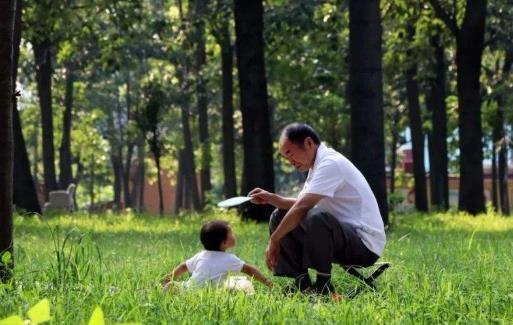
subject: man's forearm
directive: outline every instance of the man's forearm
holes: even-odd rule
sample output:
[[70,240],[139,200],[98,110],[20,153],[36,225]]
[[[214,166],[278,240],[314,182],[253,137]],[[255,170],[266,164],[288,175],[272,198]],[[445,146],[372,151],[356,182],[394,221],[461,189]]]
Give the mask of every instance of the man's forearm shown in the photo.
[[294,198],[284,197],[277,194],[274,194],[272,201],[270,203],[277,208],[283,210],[289,210],[294,205],[297,200],[298,199]]
[[310,207],[299,206],[295,204],[291,208],[284,217],[276,229],[271,236],[271,240],[278,242],[287,234],[291,231],[298,226],[305,217]]

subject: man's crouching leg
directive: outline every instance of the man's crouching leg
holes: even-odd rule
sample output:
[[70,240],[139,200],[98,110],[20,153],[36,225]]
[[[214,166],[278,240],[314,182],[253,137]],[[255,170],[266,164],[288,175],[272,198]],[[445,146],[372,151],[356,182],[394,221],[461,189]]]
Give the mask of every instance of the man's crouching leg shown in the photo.
[[[308,269],[303,267],[303,252],[305,232],[304,226],[300,224],[293,230],[280,240],[280,255],[277,264],[274,269],[274,275],[294,278],[294,286],[300,290],[305,290],[311,286],[311,281],[308,275]],[[269,231],[271,235],[280,224],[287,212],[287,210],[283,210],[275,209],[271,215],[269,225]]]

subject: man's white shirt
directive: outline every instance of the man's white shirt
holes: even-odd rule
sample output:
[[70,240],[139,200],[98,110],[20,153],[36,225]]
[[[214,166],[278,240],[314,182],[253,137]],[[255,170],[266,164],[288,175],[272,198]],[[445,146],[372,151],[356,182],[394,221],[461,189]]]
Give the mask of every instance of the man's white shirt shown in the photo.
[[315,161],[313,166],[310,170],[300,195],[310,193],[324,196],[309,213],[310,214],[321,211],[329,213],[335,217],[339,222],[352,225],[366,247],[378,256],[382,256],[386,241],[384,226],[377,201],[367,181],[358,169],[344,156],[331,148],[327,148],[324,144],[320,144],[317,150]]

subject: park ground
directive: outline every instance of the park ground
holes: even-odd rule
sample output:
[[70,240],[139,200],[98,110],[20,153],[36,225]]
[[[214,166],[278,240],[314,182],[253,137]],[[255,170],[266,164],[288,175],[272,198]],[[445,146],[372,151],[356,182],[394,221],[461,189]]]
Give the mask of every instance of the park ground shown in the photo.
[[[0,320],[13,314],[24,318],[29,308],[45,297],[50,303],[51,324],[87,324],[96,307],[101,306],[107,324],[135,322],[146,324],[421,324],[445,323],[482,324],[510,324],[513,320],[513,219],[490,214],[473,217],[453,213],[424,215],[414,214],[392,215],[388,234],[388,242],[383,259],[393,264],[378,281],[379,287],[376,292],[367,291],[354,299],[340,302],[327,301],[299,295],[284,296],[279,288],[289,282],[282,278],[271,278],[278,284],[272,291],[255,282],[256,294],[232,293],[209,289],[191,292],[165,293],[160,288],[161,277],[179,263],[201,249],[198,236],[201,223],[214,218],[226,219],[232,223],[237,242],[233,252],[247,262],[256,265],[268,275],[263,258],[267,240],[267,225],[250,222],[242,222],[235,214],[213,209],[200,215],[169,216],[160,218],[129,213],[96,215],[79,214],[42,217],[17,215],[14,220],[16,273],[14,282],[0,286]],[[358,283],[336,266],[334,272],[335,285],[343,294]]]

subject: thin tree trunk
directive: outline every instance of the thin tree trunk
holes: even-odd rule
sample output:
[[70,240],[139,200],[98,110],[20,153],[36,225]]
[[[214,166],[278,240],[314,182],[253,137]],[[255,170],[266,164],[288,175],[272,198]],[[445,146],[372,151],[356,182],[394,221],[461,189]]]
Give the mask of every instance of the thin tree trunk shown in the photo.
[[112,152],[111,156],[112,164],[114,175],[114,184],[113,188],[114,192],[114,199],[115,209],[118,210],[122,208],[121,204],[122,184],[122,163],[120,149],[117,144],[112,145]]
[[496,145],[495,141],[496,133],[495,135],[496,130],[494,130],[494,134],[492,140],[492,163],[491,161],[492,167],[491,175],[492,181],[492,194],[491,192],[492,205],[495,212],[499,211],[498,210],[497,187],[497,162]]
[[[503,215],[510,215],[510,210],[508,183],[509,172],[507,155],[508,157],[508,142],[505,136],[504,123],[504,111],[505,111],[503,94],[500,94],[497,103],[497,118],[499,127],[500,147],[498,155],[499,168],[499,191],[501,211]],[[503,68],[503,78],[507,78],[509,76],[513,63],[513,46],[506,52],[506,56]]]
[[47,38],[41,41],[33,42],[35,60],[36,64],[36,74],[37,88],[39,96],[39,101],[41,110],[42,124],[43,161],[44,171],[45,193],[47,198],[50,191],[57,190],[58,187],[56,178],[55,163],[55,151],[54,146],[53,123],[52,94],[52,64],[51,41]]
[[153,153],[157,170],[158,189],[159,197],[159,211],[161,217],[164,213],[163,196],[161,174],[160,157],[159,154],[154,151]]
[[194,210],[201,210],[201,204],[199,195],[195,169],[194,153],[191,133],[189,123],[189,112],[187,107],[184,107],[188,104],[183,104],[181,113],[184,143],[184,164],[183,164],[186,181],[185,188],[187,189],[184,193],[187,199],[191,201],[193,206]]
[[59,158],[60,166],[60,173],[59,184],[61,189],[66,189],[72,181],[72,167],[71,144],[72,113],[73,103],[73,96],[75,76],[70,65],[67,65],[66,70],[66,85],[64,105],[65,109],[63,113],[63,128],[61,145],[59,149],[60,154]]
[[200,197],[203,206],[205,203],[205,192],[211,190],[211,177],[210,166],[211,162],[210,139],[208,125],[207,105],[208,105],[206,81],[203,71],[206,64],[205,41],[205,27],[206,1],[202,0],[195,0],[195,22],[196,60],[196,67],[197,77],[196,81],[197,101],[197,106],[199,118],[199,136],[201,151],[202,152],[200,165],[201,183],[200,189],[201,191]]
[[138,205],[139,205],[138,209],[139,213],[143,212],[145,208],[144,202],[145,180],[146,179],[145,174],[145,150],[144,139],[142,139],[142,141],[140,145],[138,150],[139,170],[139,198]]
[[183,149],[180,149],[178,155],[178,164],[177,179],[176,183],[175,202],[175,209],[174,213],[176,214],[183,208],[184,178],[183,167],[184,169],[183,162]]
[[[29,212],[41,214],[41,210],[36,191],[34,181],[31,174],[30,163],[27,152],[26,145],[23,134],[19,113],[17,109],[17,98],[13,97],[13,129],[14,143],[13,188],[13,201],[16,206]],[[18,68],[20,44],[21,38],[21,23],[22,1],[18,0],[16,3],[16,12],[14,28],[13,47],[13,55],[12,90],[16,89],[17,72]]]
[[95,203],[94,185],[95,175],[95,159],[94,154],[91,158],[90,167],[90,174],[89,185],[90,203],[90,207],[94,207]]
[[[263,33],[263,8],[261,0],[235,0],[235,15],[236,47],[240,95],[240,101],[243,124],[243,136],[244,152],[242,193],[246,194],[255,187],[259,187],[274,193],[273,151],[270,126],[270,115],[268,103],[267,84],[265,69]],[[265,205],[249,205],[243,212],[243,217],[261,221],[267,221],[273,208]]]
[[[1,1],[0,4],[0,184],[1,188],[0,193],[0,258],[7,252],[13,255],[13,230],[12,213],[13,191],[13,162],[14,154],[13,131],[12,126],[13,98],[14,94],[12,85],[13,53],[13,31],[15,12],[15,1]],[[11,277],[14,269],[13,259],[11,256],[10,263],[0,263],[0,282],[5,282]]]
[[434,50],[434,54],[435,62],[432,64],[435,77],[429,80],[428,89],[426,96],[426,104],[432,115],[432,130],[430,142],[432,146],[432,150],[430,150],[430,159],[431,201],[432,205],[444,211],[449,209],[448,165],[447,142],[447,118],[445,98],[446,96],[446,68],[444,48],[440,43],[440,38],[438,33],[431,38],[431,44]]
[[353,162],[366,178],[377,200],[384,223],[388,225],[388,209],[386,187],[384,140],[384,120],[382,82],[381,18],[380,13],[380,2],[376,0],[349,0],[350,30],[349,45],[350,67],[349,98],[351,109],[351,158]]
[[[123,171],[123,188],[125,207],[126,208],[132,207],[131,193],[130,188],[130,176],[132,164],[132,159],[134,147],[134,144],[127,133],[126,146],[127,144],[127,154],[125,160]],[[128,74],[126,85],[126,118],[127,116],[126,124],[128,125],[131,119],[131,94],[130,75]]]
[[[427,212],[428,208],[426,185],[426,177],[424,161],[424,138],[422,128],[422,122],[420,109],[418,83],[417,79],[417,65],[410,49],[407,52],[408,66],[406,69],[406,90],[408,105],[408,110],[412,143],[415,190],[415,206],[418,211]],[[411,23],[407,27],[408,39],[410,43],[414,43],[415,33],[415,28]]]
[[[391,162],[390,167],[391,171],[390,180],[390,193],[394,193],[395,191],[395,170],[397,163],[397,145],[399,136],[398,127],[400,117],[400,113],[397,109],[394,113],[393,120],[392,132],[391,153]],[[393,209],[393,206],[390,208]]]
[[222,103],[222,144],[223,160],[224,182],[224,194],[225,198],[233,197],[237,195],[236,175],[236,170],[234,150],[234,128],[233,115],[234,111],[233,104],[233,47],[230,39],[229,22],[226,18],[222,23],[221,29],[219,32],[218,43],[221,48],[223,96]]

